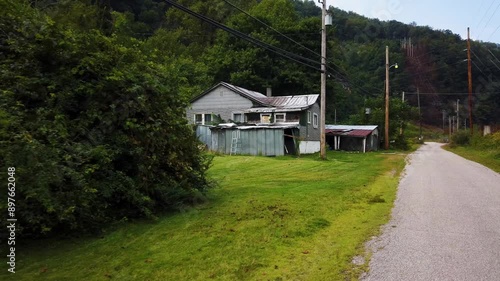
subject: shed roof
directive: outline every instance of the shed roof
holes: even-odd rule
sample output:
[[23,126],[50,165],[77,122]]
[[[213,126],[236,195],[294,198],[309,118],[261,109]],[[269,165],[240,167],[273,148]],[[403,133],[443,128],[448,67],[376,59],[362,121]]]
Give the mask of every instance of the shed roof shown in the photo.
[[327,134],[344,136],[355,137],[363,138],[368,136],[374,131],[372,130],[337,130],[325,129],[325,133]]
[[325,125],[325,129],[332,130],[368,130],[372,131],[378,128],[378,126],[376,125]]
[[275,124],[265,125],[253,125],[237,126],[235,123],[234,126],[227,126],[231,124],[224,124],[224,126],[207,126],[212,130],[225,130],[230,129],[245,130],[272,129],[284,129],[295,128],[299,128],[299,124],[291,122],[292,123],[285,123],[279,124],[273,125]]

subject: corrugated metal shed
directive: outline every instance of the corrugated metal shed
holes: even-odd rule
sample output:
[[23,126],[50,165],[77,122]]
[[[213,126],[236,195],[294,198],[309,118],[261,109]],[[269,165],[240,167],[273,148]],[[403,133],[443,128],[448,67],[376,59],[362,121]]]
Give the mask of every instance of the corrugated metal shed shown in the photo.
[[[297,126],[242,126],[240,127],[210,127],[211,135],[211,144],[207,146],[212,150],[227,154],[260,155],[265,156],[281,156],[285,155],[285,129],[293,129],[298,131]],[[234,137],[237,136],[237,150],[231,150],[235,143]]]
[[358,151],[362,152],[378,150],[379,141],[378,136],[378,126],[374,125],[325,125],[325,132],[327,140],[331,148],[335,150]]

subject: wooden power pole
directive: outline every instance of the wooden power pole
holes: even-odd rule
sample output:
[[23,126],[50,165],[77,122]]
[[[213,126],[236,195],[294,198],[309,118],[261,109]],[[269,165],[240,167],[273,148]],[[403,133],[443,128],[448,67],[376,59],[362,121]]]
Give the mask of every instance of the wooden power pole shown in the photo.
[[321,159],[326,159],[325,121],[325,117],[326,105],[325,106],[326,98],[326,38],[326,0],[323,0],[322,5],[322,14],[321,51],[321,84],[320,107],[320,155]]
[[386,69],[385,98],[385,127],[384,142],[384,146],[385,150],[389,150],[389,67],[389,48],[390,47],[386,46]]
[[468,66],[468,91],[469,111],[469,116],[470,128],[471,136],[473,133],[473,123],[472,102],[472,77],[471,56],[470,33],[470,29],[468,26],[467,31],[467,35],[468,37],[467,42],[467,46]]

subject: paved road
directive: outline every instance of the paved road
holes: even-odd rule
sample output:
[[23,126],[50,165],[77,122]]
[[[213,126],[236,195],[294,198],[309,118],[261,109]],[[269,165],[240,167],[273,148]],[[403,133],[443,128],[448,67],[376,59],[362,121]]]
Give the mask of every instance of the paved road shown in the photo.
[[370,264],[370,272],[361,280],[396,280],[400,281],[411,280],[465,280],[469,281],[492,280],[500,280],[500,174],[442,149],[438,143],[427,143],[412,155],[406,169],[406,174],[400,182],[397,199],[394,207],[391,221],[384,227],[383,234],[368,244],[374,252]]

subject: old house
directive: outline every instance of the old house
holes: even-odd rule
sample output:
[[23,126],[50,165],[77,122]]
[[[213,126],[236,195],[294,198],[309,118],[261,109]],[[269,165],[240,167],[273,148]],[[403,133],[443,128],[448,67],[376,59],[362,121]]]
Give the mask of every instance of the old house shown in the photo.
[[[273,96],[268,88],[267,95],[235,86],[225,82],[221,82],[194,98],[191,102],[191,107],[187,109],[187,117],[190,123],[198,125],[197,133],[200,138],[210,149],[230,154],[271,155],[295,154],[297,147],[301,153],[314,153],[320,150],[319,140],[320,140],[318,95]],[[222,126],[214,126],[222,123],[230,123]]]
[[379,144],[379,137],[378,126],[374,125],[325,125],[326,142],[333,150],[356,151],[362,152],[373,151],[377,151]]

